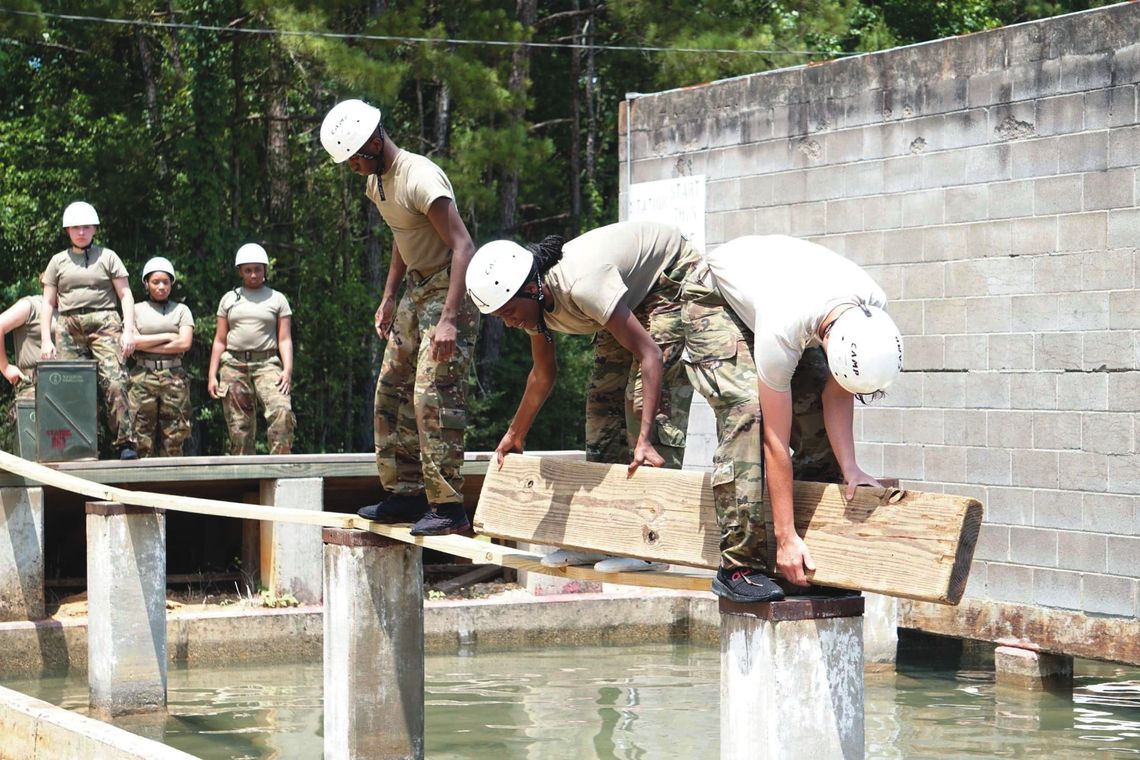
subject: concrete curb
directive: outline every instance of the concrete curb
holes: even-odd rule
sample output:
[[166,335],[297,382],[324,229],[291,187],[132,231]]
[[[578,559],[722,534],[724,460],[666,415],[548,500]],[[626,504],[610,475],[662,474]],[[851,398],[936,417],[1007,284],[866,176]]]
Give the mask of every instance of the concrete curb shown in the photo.
[[60,758],[97,758],[101,760],[194,760],[194,756],[110,725],[8,689],[0,688],[0,760],[56,760]]
[[[642,643],[656,641],[686,640],[714,645],[719,639],[719,615],[712,593],[655,591],[632,594],[616,592],[533,597],[524,594],[474,600],[424,601],[426,653],[451,653],[475,647],[489,651],[535,646]],[[285,609],[176,612],[167,615],[167,651],[170,664],[211,665],[321,658],[323,638],[323,612],[319,605]],[[85,618],[0,623],[0,678],[33,678],[48,673],[87,672],[87,627]]]

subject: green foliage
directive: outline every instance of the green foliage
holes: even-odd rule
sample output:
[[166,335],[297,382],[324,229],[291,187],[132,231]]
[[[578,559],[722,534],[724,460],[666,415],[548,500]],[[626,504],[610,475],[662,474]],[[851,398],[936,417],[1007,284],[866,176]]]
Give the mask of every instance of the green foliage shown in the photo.
[[[238,283],[231,257],[242,242],[261,241],[273,257],[269,284],[285,293],[294,307],[296,451],[361,451],[371,446],[371,390],[382,349],[371,328],[392,237],[363,201],[363,180],[326,157],[317,138],[320,119],[342,97],[361,97],[380,105],[388,133],[404,148],[429,155],[447,171],[457,192],[457,207],[477,243],[504,236],[533,241],[551,232],[570,236],[618,218],[617,112],[626,92],[645,92],[967,32],[1105,4],[1094,0],[622,0],[555,0],[539,3],[534,26],[520,24],[514,0],[52,0],[6,0],[5,8],[231,28],[438,39],[440,43],[125,26],[0,13],[0,306],[36,289],[40,270],[67,241],[59,223],[63,207],[78,198],[94,203],[103,219],[97,239],[117,251],[134,274],[151,255],[168,255],[180,270],[174,298],[186,301],[196,316],[195,342],[189,356],[196,424],[191,454],[223,451],[224,431],[220,405],[205,395],[205,375],[219,297]],[[493,449],[515,410],[530,364],[528,340],[510,329],[483,385],[471,378],[469,448]],[[526,442],[533,449],[582,447],[584,395],[591,366],[589,339],[559,336],[559,383]],[[511,90],[514,47],[442,40],[584,41],[586,31],[596,45],[768,51],[750,54],[595,50],[593,57],[560,49],[530,49],[528,76],[522,88]],[[507,177],[520,177],[514,216],[500,208]],[[285,138],[272,145],[270,115],[276,105]],[[593,144],[594,166],[586,166],[586,144]],[[501,230],[501,220],[514,217],[517,226]],[[0,406],[11,392],[0,388]]]

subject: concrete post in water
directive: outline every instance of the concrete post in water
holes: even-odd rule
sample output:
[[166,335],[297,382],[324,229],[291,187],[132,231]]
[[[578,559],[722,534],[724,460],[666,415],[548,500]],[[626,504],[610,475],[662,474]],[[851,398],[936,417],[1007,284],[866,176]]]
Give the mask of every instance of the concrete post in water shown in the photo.
[[32,620],[42,619],[45,615],[44,586],[44,542],[43,489],[38,487],[0,487],[0,622]]
[[366,759],[371,760],[420,759],[424,758],[424,645],[422,549],[363,531],[324,528],[324,760]]
[[[262,522],[260,526],[260,574],[262,584],[275,596],[293,595],[302,604],[319,604],[321,600],[321,526],[284,523]],[[323,511],[323,478],[291,478],[262,481],[260,487],[260,504],[318,511]]]
[[793,597],[784,601],[758,604],[738,604],[721,599],[721,760],[794,757],[855,759],[864,757],[864,722],[862,598]]
[[1058,692],[1071,692],[1073,685],[1073,660],[1071,656],[1047,653],[1011,646],[997,646],[994,653],[995,680],[998,686],[1005,686],[1027,690],[1040,690]]
[[898,600],[894,597],[881,594],[865,593],[864,638],[864,653],[865,661],[869,669],[875,669],[880,671],[893,669],[897,659],[898,635]]
[[87,502],[88,656],[88,675],[92,713],[101,720],[124,714],[164,710],[166,705],[167,665],[165,586],[166,577],[165,517],[161,510],[104,502]]

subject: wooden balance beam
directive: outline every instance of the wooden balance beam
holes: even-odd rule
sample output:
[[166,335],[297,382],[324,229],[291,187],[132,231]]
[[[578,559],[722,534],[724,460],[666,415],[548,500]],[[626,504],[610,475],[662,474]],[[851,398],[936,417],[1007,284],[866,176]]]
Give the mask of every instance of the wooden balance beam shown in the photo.
[[[625,466],[508,455],[501,470],[491,463],[480,495],[474,525],[477,532],[504,539],[600,552],[705,569],[718,568],[720,557],[718,528],[709,474],[642,467],[629,479]],[[841,486],[797,481],[794,487],[795,526],[807,544],[817,567],[811,579],[816,584],[956,605],[964,592],[983,514],[982,504],[975,499],[889,488],[859,488],[854,499],[847,503]]]
[[225,501],[125,489],[92,481],[33,462],[0,450],[0,468],[28,480],[86,496],[94,500],[193,513],[271,522],[278,522],[367,531],[393,539],[469,559],[475,562],[496,564],[514,569],[582,580],[681,590],[709,590],[710,578],[706,572],[680,572],[600,573],[588,567],[551,568],[541,565],[541,555],[491,543],[489,539],[479,539],[457,535],[439,536],[411,536],[409,526],[379,524],[351,514],[238,503]]

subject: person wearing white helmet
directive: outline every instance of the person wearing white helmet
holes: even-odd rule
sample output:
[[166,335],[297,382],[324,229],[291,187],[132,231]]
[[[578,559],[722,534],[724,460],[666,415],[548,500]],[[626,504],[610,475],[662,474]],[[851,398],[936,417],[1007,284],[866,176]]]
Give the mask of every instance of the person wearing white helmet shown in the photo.
[[780,235],[738,237],[706,255],[717,286],[742,320],[753,330],[763,428],[764,461],[776,544],[776,566],[785,579],[797,585],[806,585],[815,566],[809,550],[795,530],[792,504],[793,478],[829,482],[846,481],[846,498],[853,498],[857,486],[880,486],[879,482],[862,470],[856,460],[852,428],[854,400],[878,396],[896,379],[902,369],[903,347],[900,331],[885,311],[886,294],[861,267],[827,248],[808,241]]
[[[595,355],[585,411],[587,460],[627,464],[632,476],[641,465],[681,467],[689,403],[694,387],[708,399],[716,414],[721,435],[715,456],[714,496],[726,536],[735,537],[748,512],[759,509],[761,459],[758,439],[752,434],[758,414],[755,369],[735,317],[706,277],[700,252],[673,225],[643,221],[618,223],[593,230],[565,243],[555,236],[525,248],[509,241],[495,241],[480,248],[467,272],[468,294],[483,313],[498,315],[510,326],[529,331],[533,364],[519,407],[495,452],[500,463],[507,452],[523,452],[526,437],[558,375],[551,332],[594,335]],[[560,550],[544,559],[544,564],[583,564],[597,557]],[[612,559],[594,565],[599,571],[650,569],[634,560]],[[721,545],[726,567],[735,564],[743,542],[735,538]],[[776,599],[783,592],[773,583],[757,601]]]
[[[170,295],[176,279],[174,265],[166,257],[154,257],[147,261],[142,270],[142,280],[148,299],[136,304],[136,324],[134,364],[130,374],[129,400],[134,417],[139,457],[146,457],[154,453],[166,456],[182,456],[184,443],[191,433],[191,407],[188,376],[183,366],[184,353],[192,346],[194,318],[185,304],[172,301]],[[156,446],[158,437],[162,442]]]
[[255,453],[257,403],[261,402],[267,424],[267,437],[270,454],[290,454],[296,421],[291,404],[293,353],[291,330],[292,311],[286,296],[265,284],[269,260],[263,246],[249,242],[238,249],[234,260],[243,283],[221,297],[216,315],[217,319],[207,378],[207,389],[210,397],[222,400],[229,436],[229,454],[234,455],[251,455]]
[[[94,235],[100,222],[96,210],[87,202],[74,202],[63,213],[63,225],[70,239],[70,247],[52,257],[44,273],[44,308],[41,320],[41,359],[79,359],[94,358],[98,364],[98,380],[105,398],[110,427],[115,436],[113,444],[121,459],[137,459],[136,443],[127,395],[127,377],[125,361],[134,351],[134,302],[129,285],[127,270],[118,255],[110,249],[94,244]],[[53,335],[52,324],[57,308],[60,316]],[[122,318],[116,310],[116,296],[122,309]]]
[[[41,354],[41,340],[40,321],[44,311],[42,293],[22,297],[0,315],[0,371],[14,389],[14,401],[35,401],[35,373]],[[3,339],[8,334],[13,335],[14,363],[9,362]],[[11,419],[15,420],[16,408],[13,404]]]
[[[464,279],[475,246],[457,210],[453,188],[445,173],[430,159],[399,148],[385,131],[379,109],[355,99],[337,103],[325,117],[320,132],[321,144],[337,164],[346,162],[352,171],[367,178],[366,193],[392,231],[394,241],[386,285],[372,325],[380,338],[388,340],[376,387],[374,403],[374,440],[379,478],[388,498],[358,510],[361,516],[383,523],[412,522],[414,535],[437,535],[468,530],[470,521],[463,507],[462,476],[466,422],[466,381],[478,332],[479,314],[464,296]],[[403,297],[396,303],[401,284],[405,284]]]

